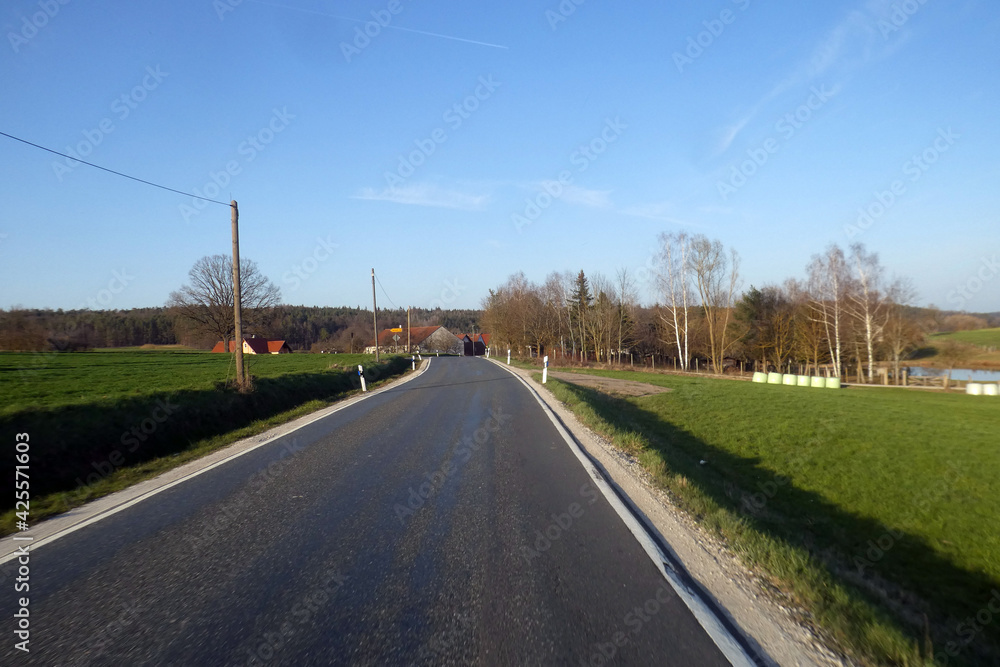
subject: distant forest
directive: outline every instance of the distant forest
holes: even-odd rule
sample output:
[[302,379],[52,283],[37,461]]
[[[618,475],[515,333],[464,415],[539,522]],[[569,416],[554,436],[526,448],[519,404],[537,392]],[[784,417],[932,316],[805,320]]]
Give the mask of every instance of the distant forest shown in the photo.
[[[157,307],[115,311],[22,309],[0,310],[0,350],[69,351],[103,348],[178,344],[208,350],[218,341],[195,331],[190,324],[169,309]],[[245,330],[246,334],[286,340],[294,351],[358,352],[373,343],[372,311],[366,309],[346,307],[312,307],[283,305],[268,310],[263,325]],[[474,325],[476,330],[493,333],[483,311],[474,309],[430,310],[414,308],[411,312],[411,327],[440,325],[455,333],[469,333]],[[908,317],[924,320],[928,331],[951,331],[1000,325],[1000,313],[970,314],[919,308],[906,308]],[[655,307],[636,307],[634,314],[633,348],[638,354],[668,353],[668,347],[657,330],[658,315]],[[406,325],[406,311],[378,309],[379,330]]]
[[[115,311],[14,309],[0,312],[0,350],[82,350],[94,348],[181,344],[196,348],[210,349],[217,341],[195,331],[188,323],[167,308],[141,308]],[[346,307],[312,307],[282,305],[269,310],[264,324],[255,329],[245,330],[245,334],[285,340],[294,351],[360,351],[373,342],[372,310]],[[411,326],[441,325],[455,333],[463,333],[478,325],[481,311],[472,309],[436,310],[412,309]],[[379,330],[406,324],[406,311],[378,309]]]

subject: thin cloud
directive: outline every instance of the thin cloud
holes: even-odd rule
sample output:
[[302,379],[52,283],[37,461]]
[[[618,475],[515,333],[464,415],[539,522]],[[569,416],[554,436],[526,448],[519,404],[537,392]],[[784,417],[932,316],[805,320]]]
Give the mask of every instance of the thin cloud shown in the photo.
[[713,154],[713,157],[724,153],[730,146],[745,126],[749,123],[756,111],[749,114],[734,123],[722,129],[720,139]]
[[[856,68],[866,65],[879,54],[879,42],[883,42],[877,28],[877,23],[896,0],[869,0],[860,8],[852,10],[838,23],[832,27],[813,49],[809,57],[800,62],[789,75],[779,81],[738,120],[718,131],[720,138],[711,156],[716,157],[726,152],[741,132],[768,104],[788,91],[810,84],[837,67]],[[882,45],[882,51],[889,52],[894,48],[890,45]]]
[[401,204],[461,210],[481,210],[490,199],[489,195],[469,194],[453,190],[444,189],[432,184],[419,184],[397,188],[387,188],[379,190],[370,187],[362,189],[353,199],[373,201],[386,201]]
[[[546,192],[553,196],[553,199],[567,203],[594,208],[614,208],[610,198],[611,190],[603,190],[589,189],[573,184],[565,185],[553,180],[544,180],[529,182],[511,182],[506,184],[536,194]],[[557,196],[552,194],[558,192]]]
[[[469,39],[451,35],[447,35],[392,25],[385,25],[381,28],[408,32],[450,40],[484,46],[488,47],[507,50],[508,46],[489,43],[482,41]],[[266,2],[259,0],[246,0],[251,3],[305,13],[359,23],[366,23],[371,20],[364,20],[331,13],[323,12],[276,3]]]
[[612,208],[612,203],[610,199],[611,190],[597,190],[589,189],[574,185],[564,186],[563,192],[560,198],[565,202],[584,206],[592,208]]
[[671,223],[682,226],[700,227],[704,227],[704,225],[680,219],[670,215],[674,208],[673,204],[664,202],[636,205],[620,210],[620,214]]

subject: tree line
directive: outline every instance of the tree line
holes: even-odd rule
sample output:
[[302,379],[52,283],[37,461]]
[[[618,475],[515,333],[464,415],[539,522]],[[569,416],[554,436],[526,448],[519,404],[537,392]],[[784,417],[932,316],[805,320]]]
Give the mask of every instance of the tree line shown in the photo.
[[[81,351],[96,348],[131,347],[146,345],[185,345],[199,349],[209,349],[221,338],[198,330],[177,311],[164,307],[108,311],[32,309],[19,307],[0,311],[0,350],[43,351]],[[294,351],[303,351],[358,352],[371,345],[374,337],[371,310],[359,307],[320,307],[280,305],[269,309],[254,327],[246,328],[246,334],[286,340]],[[470,331],[474,325],[478,331],[480,311],[473,309],[415,309],[411,313],[411,326],[441,325],[456,333]],[[379,326],[385,328],[406,324],[406,311],[379,309]]]
[[888,364],[898,377],[901,363],[923,343],[926,334],[937,331],[980,328],[1000,324],[1000,317],[950,313],[913,307],[914,290],[906,278],[888,275],[877,254],[856,243],[844,249],[834,244],[812,257],[800,278],[789,278],[779,285],[743,286],[738,252],[706,237],[682,232],[660,235],[652,276],[657,301],[651,307],[638,304],[635,273],[620,268],[614,279],[577,272],[552,272],[541,285],[529,281],[521,271],[510,276],[505,283],[491,290],[483,302],[483,330],[492,332],[494,345],[528,355],[547,354],[583,362],[635,362],[637,357],[660,357],[686,371],[696,364],[720,372],[739,368],[788,369],[791,364],[840,377],[850,373],[872,382],[879,364]]
[[[0,350],[45,351],[74,351],[98,348],[177,344],[209,350],[220,340],[229,341],[234,337],[234,300],[231,256],[218,254],[201,258],[190,269],[187,283],[171,293],[165,307],[110,311],[27,309],[20,307],[0,311]],[[360,352],[374,343],[372,311],[359,307],[311,307],[280,304],[280,290],[249,258],[240,257],[240,286],[244,335],[284,340],[295,351]],[[412,308],[410,315],[411,326],[443,326],[456,333],[469,331],[479,325],[480,311],[473,309],[434,309]],[[406,324],[406,310],[378,309],[380,329]]]

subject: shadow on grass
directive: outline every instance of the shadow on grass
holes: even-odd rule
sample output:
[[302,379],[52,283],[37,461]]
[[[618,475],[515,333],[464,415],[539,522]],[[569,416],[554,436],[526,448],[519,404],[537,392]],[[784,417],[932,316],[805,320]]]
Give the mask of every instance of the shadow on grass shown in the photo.
[[[275,378],[255,378],[254,392],[245,394],[221,385],[213,389],[155,393],[139,397],[49,409],[25,410],[0,418],[0,430],[13,443],[15,433],[28,433],[30,437],[30,480],[32,498],[69,490],[106,478],[119,469],[181,452],[198,441],[227,433],[293,409],[315,399],[329,401],[361,386],[355,371],[289,373]],[[397,357],[365,367],[366,379],[369,383],[403,373],[411,366],[408,359]],[[14,488],[15,462],[12,454],[0,460],[0,476],[10,488]],[[8,510],[13,504],[12,496],[2,507]]]
[[[937,664],[1000,665],[1000,613],[992,613],[987,607],[1000,583],[981,573],[967,571],[942,558],[923,538],[890,528],[877,521],[848,512],[762,467],[758,459],[741,457],[707,443],[664,420],[662,416],[626,400],[576,385],[558,383],[561,388],[590,407],[598,418],[626,432],[638,433],[663,462],[667,470],[653,471],[658,480],[680,495],[690,512],[723,534],[749,561],[761,565],[804,601],[827,629],[881,664],[921,664],[920,656]],[[889,646],[883,633],[870,631],[874,619],[895,628],[908,639],[909,649]],[[835,584],[848,593],[848,601],[829,584]],[[929,642],[925,632],[925,616],[929,622]]]

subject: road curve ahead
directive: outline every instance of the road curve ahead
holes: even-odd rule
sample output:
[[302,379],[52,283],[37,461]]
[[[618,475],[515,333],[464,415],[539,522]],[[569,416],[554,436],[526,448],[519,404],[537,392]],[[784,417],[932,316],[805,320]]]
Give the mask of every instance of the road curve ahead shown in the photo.
[[[468,665],[727,665],[726,659],[659,572],[524,385],[505,370],[480,358],[439,358],[418,378],[348,407],[111,516],[37,549],[31,554],[31,652],[16,651],[11,631],[0,650],[0,664],[75,665]],[[9,628],[17,602],[10,586],[0,601]]]

